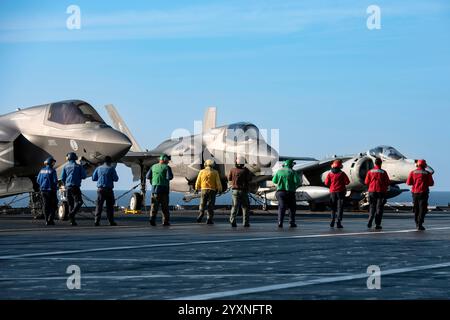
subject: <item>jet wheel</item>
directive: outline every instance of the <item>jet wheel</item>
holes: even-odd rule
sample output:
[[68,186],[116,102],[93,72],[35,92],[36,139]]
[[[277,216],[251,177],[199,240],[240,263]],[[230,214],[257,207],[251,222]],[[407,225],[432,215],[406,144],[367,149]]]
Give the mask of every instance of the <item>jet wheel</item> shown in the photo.
[[65,201],[61,201],[58,207],[58,218],[60,221],[64,221],[68,220],[69,210],[69,206],[67,202]]
[[142,209],[143,199],[143,198],[142,194],[138,193],[134,193],[130,200],[129,209],[133,211],[138,211]]

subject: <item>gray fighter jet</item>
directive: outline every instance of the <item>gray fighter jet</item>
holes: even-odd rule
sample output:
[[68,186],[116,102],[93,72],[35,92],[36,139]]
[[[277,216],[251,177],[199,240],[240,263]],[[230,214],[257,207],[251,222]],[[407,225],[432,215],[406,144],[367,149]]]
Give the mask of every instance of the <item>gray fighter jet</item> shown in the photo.
[[[260,186],[272,178],[272,168],[276,163],[294,157],[280,157],[277,151],[268,144],[257,126],[251,123],[243,122],[216,127],[216,108],[209,108],[206,113],[202,128],[198,134],[166,140],[154,149],[150,151],[144,151],[137,143],[123,120],[113,105],[108,105],[106,108],[113,122],[114,127],[128,136],[133,143],[131,150],[121,161],[132,169],[134,180],[141,182],[141,192],[133,195],[130,204],[130,210],[139,210],[142,206],[146,191],[146,181],[145,176],[150,167],[158,161],[161,154],[166,154],[170,156],[174,178],[171,184],[171,191],[185,193],[184,201],[189,201],[199,196],[194,193],[194,187],[199,171],[203,168],[204,160],[213,159],[216,163],[216,168],[219,172],[225,190],[227,190],[227,175],[234,166],[237,157],[245,157],[248,169],[252,172],[253,178],[250,191],[255,194]],[[296,160],[309,161],[315,161],[314,158],[295,157]]]
[[[406,190],[399,187],[399,185],[406,183],[409,173],[415,169],[416,160],[410,159],[406,157],[393,147],[389,146],[378,146],[366,152],[355,155],[342,157],[336,156],[313,163],[309,163],[295,168],[303,177],[303,186],[297,190],[297,200],[300,202],[309,202],[312,209],[323,209],[325,204],[329,202],[329,190],[325,187],[324,182],[329,172],[332,162],[339,159],[343,161],[343,170],[349,177],[351,182],[347,189],[347,197],[356,206],[363,207],[367,205],[367,187],[364,182],[367,174],[374,166],[374,162],[377,157],[383,159],[383,169],[387,171],[391,180],[392,184],[389,189],[387,197],[388,199],[396,197]],[[258,195],[270,201],[276,201],[274,186],[269,186],[259,190]],[[434,172],[430,166],[427,170]]]
[[105,156],[109,155],[115,160],[122,158],[129,150],[132,142],[122,133],[108,126],[92,106],[85,102],[78,100],[71,100],[42,105],[18,110],[0,117],[0,198],[29,192],[38,191],[36,178],[46,158],[53,156],[57,162],[56,167],[59,174],[66,161],[66,155],[70,152],[77,152],[89,175],[97,165],[104,161]]

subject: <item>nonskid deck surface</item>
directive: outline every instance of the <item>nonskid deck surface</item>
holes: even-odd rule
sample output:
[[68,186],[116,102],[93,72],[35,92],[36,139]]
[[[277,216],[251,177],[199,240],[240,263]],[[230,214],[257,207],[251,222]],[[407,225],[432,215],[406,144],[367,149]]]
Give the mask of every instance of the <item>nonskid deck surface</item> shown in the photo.
[[[302,212],[298,219],[299,229],[289,229],[287,221],[284,229],[278,229],[275,215],[252,215],[251,228],[231,228],[225,215],[218,215],[213,226],[195,223],[196,212],[174,212],[171,227],[150,227],[147,216],[121,216],[117,217],[118,227],[94,227],[88,213],[81,214],[78,227],[69,227],[67,222],[60,222],[52,228],[42,226],[42,221],[31,221],[28,216],[0,216],[0,299],[202,299],[283,300],[318,299],[448,299],[450,295],[450,215],[446,213],[432,213],[427,219],[427,232],[417,232],[411,215],[387,214],[382,232],[367,230],[365,215],[347,213],[343,230],[330,229],[327,215]],[[381,290],[368,290],[368,271],[369,265],[381,268]],[[70,290],[67,285],[70,275],[66,272],[69,266],[77,266],[81,273],[81,289]],[[373,287],[376,281],[371,278],[370,283]],[[76,284],[71,277],[69,283]]]

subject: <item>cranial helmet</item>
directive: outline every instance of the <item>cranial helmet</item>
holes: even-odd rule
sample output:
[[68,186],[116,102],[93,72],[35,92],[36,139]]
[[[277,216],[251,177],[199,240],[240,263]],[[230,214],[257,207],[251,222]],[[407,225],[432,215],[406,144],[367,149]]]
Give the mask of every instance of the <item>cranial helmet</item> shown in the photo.
[[245,165],[246,162],[245,157],[241,156],[237,157],[236,161],[236,165]]
[[50,157],[48,158],[44,161],[45,166],[46,165],[50,165],[56,163],[56,160],[52,157]]
[[426,160],[425,160],[421,159],[423,160],[418,160],[417,162],[417,166],[422,168],[426,168],[427,167],[427,163]]
[[339,168],[339,169],[343,168],[343,165],[342,160],[335,160],[332,165],[332,168]]
[[206,160],[204,166],[207,167],[213,168],[215,166],[215,162],[213,160],[209,159],[210,160]]
[[296,162],[294,160],[290,159],[288,160],[286,160],[283,165],[284,167],[293,168],[296,164]]
[[67,154],[67,160],[71,161],[75,161],[78,160],[78,156],[75,154],[77,153],[71,152]]

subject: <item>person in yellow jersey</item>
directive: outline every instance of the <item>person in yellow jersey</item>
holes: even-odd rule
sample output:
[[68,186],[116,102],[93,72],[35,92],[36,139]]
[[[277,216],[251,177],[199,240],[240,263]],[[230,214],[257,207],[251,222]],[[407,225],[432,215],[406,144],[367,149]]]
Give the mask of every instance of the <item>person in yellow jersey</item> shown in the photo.
[[219,173],[218,171],[214,169],[216,163],[212,160],[206,160],[204,165],[205,169],[201,170],[198,176],[195,187],[196,191],[201,191],[201,197],[199,209],[200,212],[196,222],[201,223],[205,214],[206,209],[207,211],[207,224],[211,225],[215,223],[213,222],[215,205],[217,193],[221,193],[223,191]]

